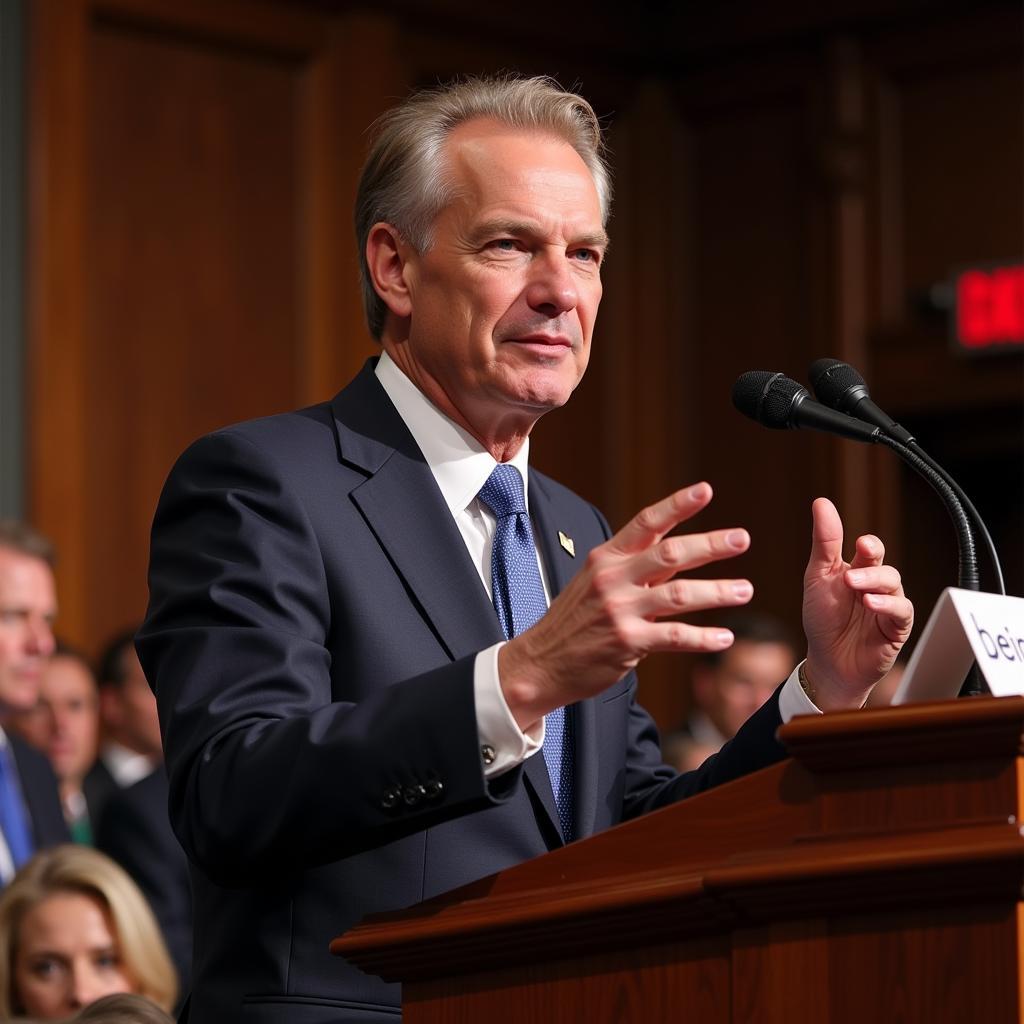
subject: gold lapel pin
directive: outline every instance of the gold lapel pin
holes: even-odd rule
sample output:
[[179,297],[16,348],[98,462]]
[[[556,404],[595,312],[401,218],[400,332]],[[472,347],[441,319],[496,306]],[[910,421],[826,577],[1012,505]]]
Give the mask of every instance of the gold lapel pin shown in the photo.
[[575,558],[575,549],[573,539],[560,530],[558,532],[558,538],[561,546],[571,557]]

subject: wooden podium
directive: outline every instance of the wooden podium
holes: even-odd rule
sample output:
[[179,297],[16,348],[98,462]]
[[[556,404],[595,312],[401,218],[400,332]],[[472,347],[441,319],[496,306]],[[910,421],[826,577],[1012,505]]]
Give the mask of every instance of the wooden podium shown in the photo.
[[370,917],[331,945],[367,972],[403,982],[404,1024],[532,1024],[536,1022],[657,1022],[819,1024],[923,1022],[1007,1024],[1024,1020],[1021,977],[1024,791],[1024,698],[985,698],[795,719],[779,733],[792,757],[773,767],[404,911]]

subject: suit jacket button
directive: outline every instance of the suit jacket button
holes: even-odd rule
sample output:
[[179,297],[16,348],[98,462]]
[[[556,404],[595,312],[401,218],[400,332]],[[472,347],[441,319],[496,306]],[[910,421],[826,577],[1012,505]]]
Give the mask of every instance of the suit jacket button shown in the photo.
[[401,796],[401,789],[394,787],[385,791],[380,801],[380,805],[383,809],[388,810],[393,809],[397,804]]
[[439,798],[443,791],[443,785],[441,781],[436,779],[426,781],[424,788],[425,795],[428,800],[433,800]]
[[425,788],[421,785],[414,785],[405,788],[403,796],[405,804],[409,806],[414,806],[420,802],[425,795]]

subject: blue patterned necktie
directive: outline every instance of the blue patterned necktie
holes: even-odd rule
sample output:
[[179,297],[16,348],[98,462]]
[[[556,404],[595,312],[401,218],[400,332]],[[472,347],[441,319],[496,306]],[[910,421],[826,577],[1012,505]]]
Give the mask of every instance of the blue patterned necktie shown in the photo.
[[[519,471],[511,465],[498,464],[478,494],[479,499],[490,508],[497,520],[492,550],[492,582],[493,602],[504,633],[510,639],[531,627],[548,609],[538,565],[536,549],[525,503],[523,484]],[[571,722],[563,706],[546,715],[543,750],[564,837],[567,842],[573,838],[573,772]]]
[[31,857],[33,850],[33,845],[24,804],[17,781],[13,758],[9,746],[5,745],[0,750],[0,831],[2,831],[16,869]]

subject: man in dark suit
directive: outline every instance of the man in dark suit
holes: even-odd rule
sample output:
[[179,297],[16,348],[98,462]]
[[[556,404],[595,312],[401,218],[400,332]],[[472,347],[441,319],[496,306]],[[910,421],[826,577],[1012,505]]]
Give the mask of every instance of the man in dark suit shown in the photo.
[[741,528],[671,537],[667,533],[709,504],[709,485],[686,487],[646,509],[613,537],[597,509],[527,466],[528,434],[541,414],[566,402],[585,369],[599,298],[609,191],[596,118],[586,102],[542,80],[473,82],[412,98],[383,121],[360,185],[356,211],[368,320],[384,352],[329,404],[220,431],[192,445],[171,473],[154,523],[150,611],[137,643],[161,709],[174,827],[191,860],[196,916],[191,1021],[395,1021],[399,991],[328,955],[327,942],[367,913],[402,907],[753,770],[783,756],[773,736],[781,719],[803,710],[859,707],[909,634],[913,611],[877,537],[860,537],[852,565],[842,561],[842,525],[829,501],[815,503],[812,552],[804,582],[808,659],[716,758],[681,777],[661,764],[654,725],[635,700],[637,663],[650,651],[722,649],[732,641],[727,631],[676,621],[679,613],[744,604],[753,592],[748,580],[693,580],[678,574],[746,550],[750,536]]
[[[53,554],[49,542],[30,528],[15,522],[0,523],[0,723],[7,721],[12,714],[29,711],[36,706],[43,669],[55,646],[52,625],[56,612],[56,594],[52,568]],[[0,728],[0,880],[6,882],[34,850],[70,839],[61,808],[56,778],[46,756],[12,733]]]

